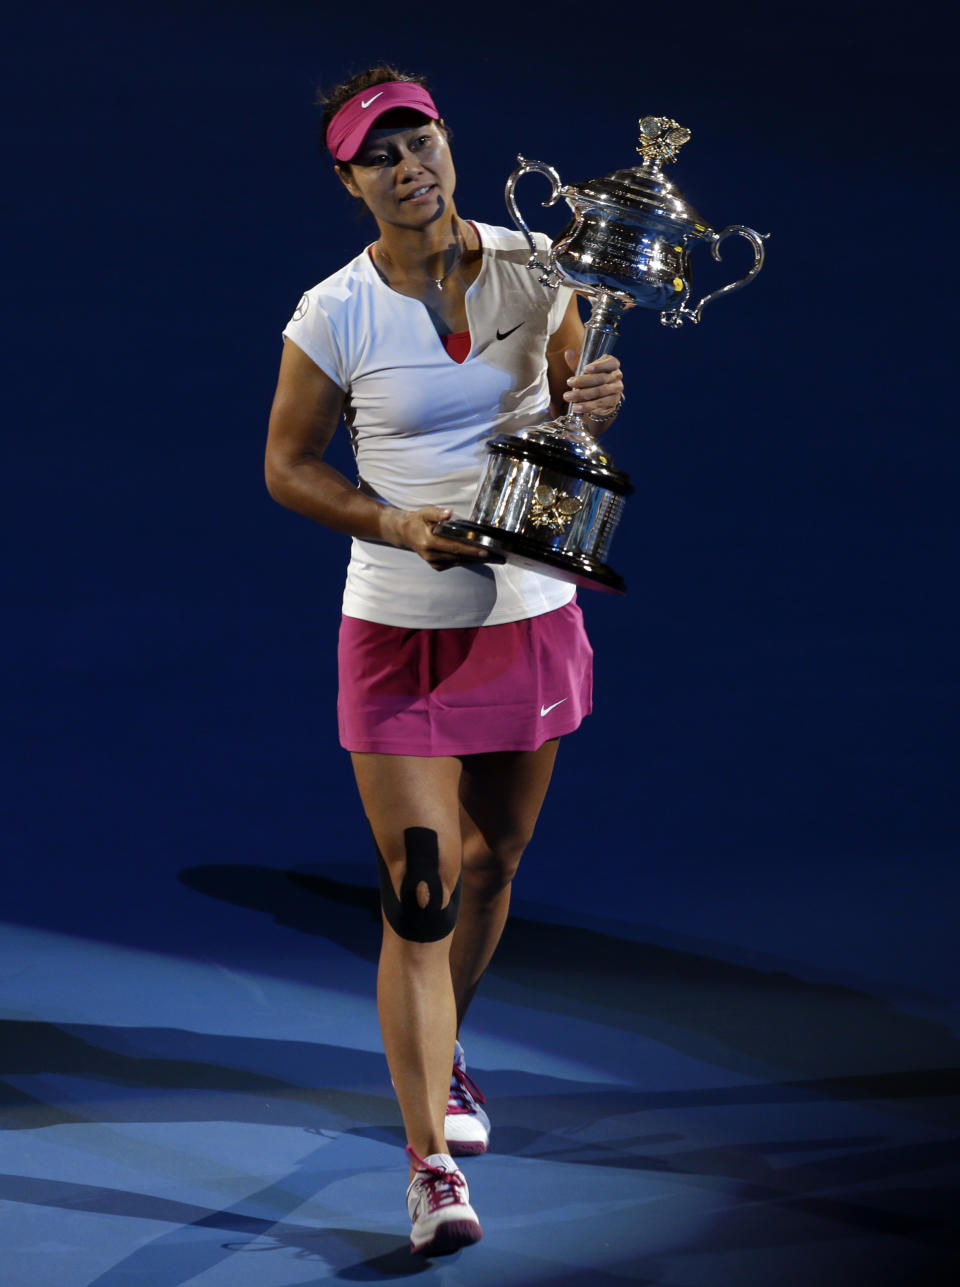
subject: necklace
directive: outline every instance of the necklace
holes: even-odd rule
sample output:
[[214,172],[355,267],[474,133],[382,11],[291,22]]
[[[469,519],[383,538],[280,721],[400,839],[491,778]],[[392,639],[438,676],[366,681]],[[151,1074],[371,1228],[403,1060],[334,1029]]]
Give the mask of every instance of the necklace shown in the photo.
[[[444,289],[444,284],[461,262],[465,248],[458,225],[456,229],[456,241],[455,254],[450,266],[440,278],[428,277],[438,292],[442,293]],[[380,259],[393,267],[393,262],[378,241],[373,247],[375,259]],[[381,270],[381,274],[388,285],[390,284],[386,276]]]
[[460,263],[463,255],[464,246],[459,232],[459,228],[456,229],[457,238],[454,258],[449,269],[442,277],[432,279],[438,291],[442,293],[444,287],[444,283]]

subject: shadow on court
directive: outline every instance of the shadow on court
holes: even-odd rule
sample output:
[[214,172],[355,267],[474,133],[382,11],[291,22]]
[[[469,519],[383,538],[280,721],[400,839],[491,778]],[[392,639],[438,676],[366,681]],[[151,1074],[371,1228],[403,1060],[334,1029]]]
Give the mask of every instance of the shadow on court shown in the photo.
[[[956,1089],[960,1076],[960,1040],[943,1024],[899,1011],[887,1001],[845,985],[797,978],[784,970],[760,969],[685,950],[633,940],[611,933],[513,915],[482,987],[487,997],[571,1017],[581,1017],[646,1035],[686,1055],[753,1077],[772,1069],[817,1081],[819,1090],[842,1099],[931,1100]],[[375,961],[379,944],[379,904],[376,889],[331,878],[314,870],[285,872],[257,866],[207,865],[184,869],[179,879],[191,889],[232,904],[261,911],[299,933],[324,937],[365,961]]]

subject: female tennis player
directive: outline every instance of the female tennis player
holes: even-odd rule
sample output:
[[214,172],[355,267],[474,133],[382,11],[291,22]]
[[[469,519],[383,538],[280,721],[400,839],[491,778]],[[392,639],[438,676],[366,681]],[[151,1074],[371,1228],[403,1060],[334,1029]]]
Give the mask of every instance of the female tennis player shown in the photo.
[[[379,66],[340,85],[325,100],[323,135],[340,182],[373,215],[378,235],[355,258],[304,294],[284,332],[284,347],[268,436],[266,475],[270,494],[282,504],[352,539],[339,644],[339,727],[376,845],[383,915],[377,1005],[385,1050],[406,1132],[411,1168],[407,1197],[413,1250],[438,1256],[480,1239],[481,1227],[454,1157],[486,1151],[491,1125],[458,1043],[459,1027],[505,926],[514,874],[540,813],[561,738],[575,729],[591,708],[592,654],[571,584],[507,564],[494,565],[480,549],[437,535],[435,525],[455,513],[469,515],[491,436],[534,425],[572,405],[600,432],[612,422],[624,391],[619,363],[609,354],[573,377],[584,329],[571,291],[545,289],[527,267],[529,248],[520,233],[459,217],[454,198],[456,177],[446,125],[423,79]],[[341,418],[351,434],[360,481],[353,483],[323,460]]]

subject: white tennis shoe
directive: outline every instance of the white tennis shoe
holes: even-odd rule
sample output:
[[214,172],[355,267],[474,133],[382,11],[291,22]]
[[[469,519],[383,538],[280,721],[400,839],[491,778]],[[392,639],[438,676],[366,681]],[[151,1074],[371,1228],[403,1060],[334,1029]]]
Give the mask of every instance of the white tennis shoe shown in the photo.
[[467,1074],[463,1049],[458,1040],[455,1045],[455,1055],[445,1119],[445,1137],[451,1156],[466,1156],[482,1154],[488,1150],[490,1133],[490,1119],[482,1107],[486,1100],[473,1080]]
[[482,1229],[477,1216],[469,1201],[469,1191],[465,1177],[449,1154],[441,1153],[422,1158],[408,1145],[407,1152],[417,1167],[406,1193],[407,1207],[412,1223],[410,1239],[411,1252],[431,1256],[446,1255],[479,1241],[482,1236]]

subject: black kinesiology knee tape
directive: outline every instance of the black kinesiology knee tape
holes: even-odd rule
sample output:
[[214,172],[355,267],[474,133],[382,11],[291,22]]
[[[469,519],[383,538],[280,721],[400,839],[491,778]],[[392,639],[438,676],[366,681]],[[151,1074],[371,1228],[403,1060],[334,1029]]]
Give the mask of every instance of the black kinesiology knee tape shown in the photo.
[[377,851],[382,905],[385,917],[398,936],[412,942],[434,942],[446,937],[455,928],[461,895],[462,875],[458,880],[447,905],[443,906],[443,887],[440,879],[438,837],[435,830],[413,826],[404,831],[406,869],[398,898],[387,866],[377,846]]

